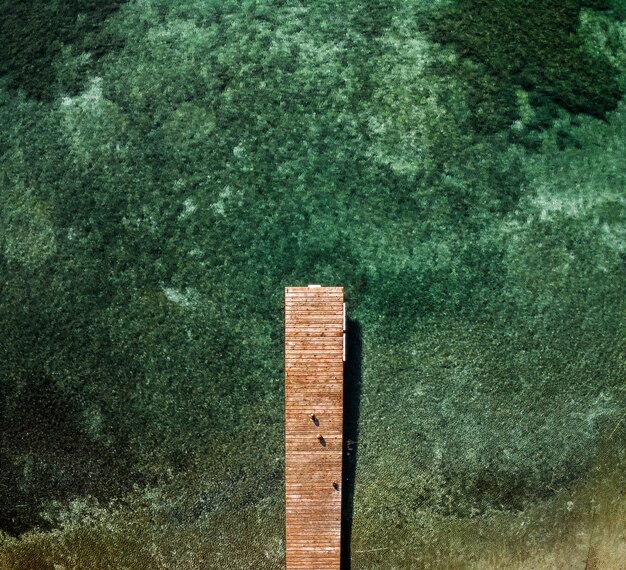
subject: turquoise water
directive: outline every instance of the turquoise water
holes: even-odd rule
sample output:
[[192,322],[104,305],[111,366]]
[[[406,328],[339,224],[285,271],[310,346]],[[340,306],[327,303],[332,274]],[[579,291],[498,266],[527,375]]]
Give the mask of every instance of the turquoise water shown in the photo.
[[65,4],[0,2],[0,375],[0,568],[282,568],[283,560],[283,286],[313,283],[346,287],[353,347],[347,371],[350,493],[346,505],[353,568],[551,568],[586,563],[589,568],[620,568],[626,559],[623,535],[626,406],[623,317],[625,285],[626,12],[620,1],[484,2],[478,0],[289,2],[138,1],[97,3],[76,0]]

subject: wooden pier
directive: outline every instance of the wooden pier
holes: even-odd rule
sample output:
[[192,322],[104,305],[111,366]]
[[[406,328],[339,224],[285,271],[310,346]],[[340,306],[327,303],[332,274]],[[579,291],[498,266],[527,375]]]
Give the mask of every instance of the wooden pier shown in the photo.
[[286,287],[285,292],[285,355],[286,471],[286,570],[340,570],[343,423],[343,363],[345,359],[345,312],[343,287]]

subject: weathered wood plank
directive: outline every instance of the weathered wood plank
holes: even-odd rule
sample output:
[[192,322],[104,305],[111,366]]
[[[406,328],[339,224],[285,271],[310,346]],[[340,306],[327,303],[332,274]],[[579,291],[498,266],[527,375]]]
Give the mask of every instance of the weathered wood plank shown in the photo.
[[343,287],[287,287],[285,291],[285,431],[286,555],[287,570],[339,570],[340,565],[343,398],[343,364],[344,318]]

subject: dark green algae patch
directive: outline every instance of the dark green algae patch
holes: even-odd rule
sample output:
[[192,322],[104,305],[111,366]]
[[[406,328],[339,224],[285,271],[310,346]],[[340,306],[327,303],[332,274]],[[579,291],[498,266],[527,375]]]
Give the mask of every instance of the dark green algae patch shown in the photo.
[[84,76],[95,71],[100,56],[116,47],[112,42],[112,38],[102,33],[102,23],[123,4],[123,0],[76,0],[56,1],[36,0],[24,1],[2,0],[0,4],[0,71],[11,89],[22,90],[32,98],[48,100],[57,95],[59,91],[77,93]]
[[[0,68],[0,323],[0,568],[279,568],[284,565],[282,287],[312,283],[345,285],[357,350],[350,361],[352,491],[347,509],[352,568],[619,568],[624,565],[624,445],[626,438],[624,377],[625,199],[624,15],[618,2],[481,2],[344,2],[153,2],[47,4],[4,31]],[[21,5],[4,2],[2,12],[17,15]]]

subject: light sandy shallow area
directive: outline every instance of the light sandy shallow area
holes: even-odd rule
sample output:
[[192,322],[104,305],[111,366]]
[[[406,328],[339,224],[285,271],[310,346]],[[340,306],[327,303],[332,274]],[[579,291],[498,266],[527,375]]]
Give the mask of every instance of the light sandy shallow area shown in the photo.
[[[622,465],[609,466],[612,454],[606,452],[590,473],[567,490],[560,491],[553,498],[518,513],[502,513],[463,520],[450,517],[424,516],[424,525],[403,526],[392,520],[359,519],[356,505],[353,535],[351,569],[356,570],[444,569],[579,570],[621,570],[626,568],[626,478]],[[49,532],[29,532],[18,539],[0,534],[0,570],[199,569],[203,568],[238,569],[247,568],[284,569],[284,528],[283,505],[267,505],[240,512],[222,513],[192,525],[176,525],[147,508],[135,508],[129,503],[107,509],[85,504],[75,504],[75,521],[69,517],[66,528]]]

